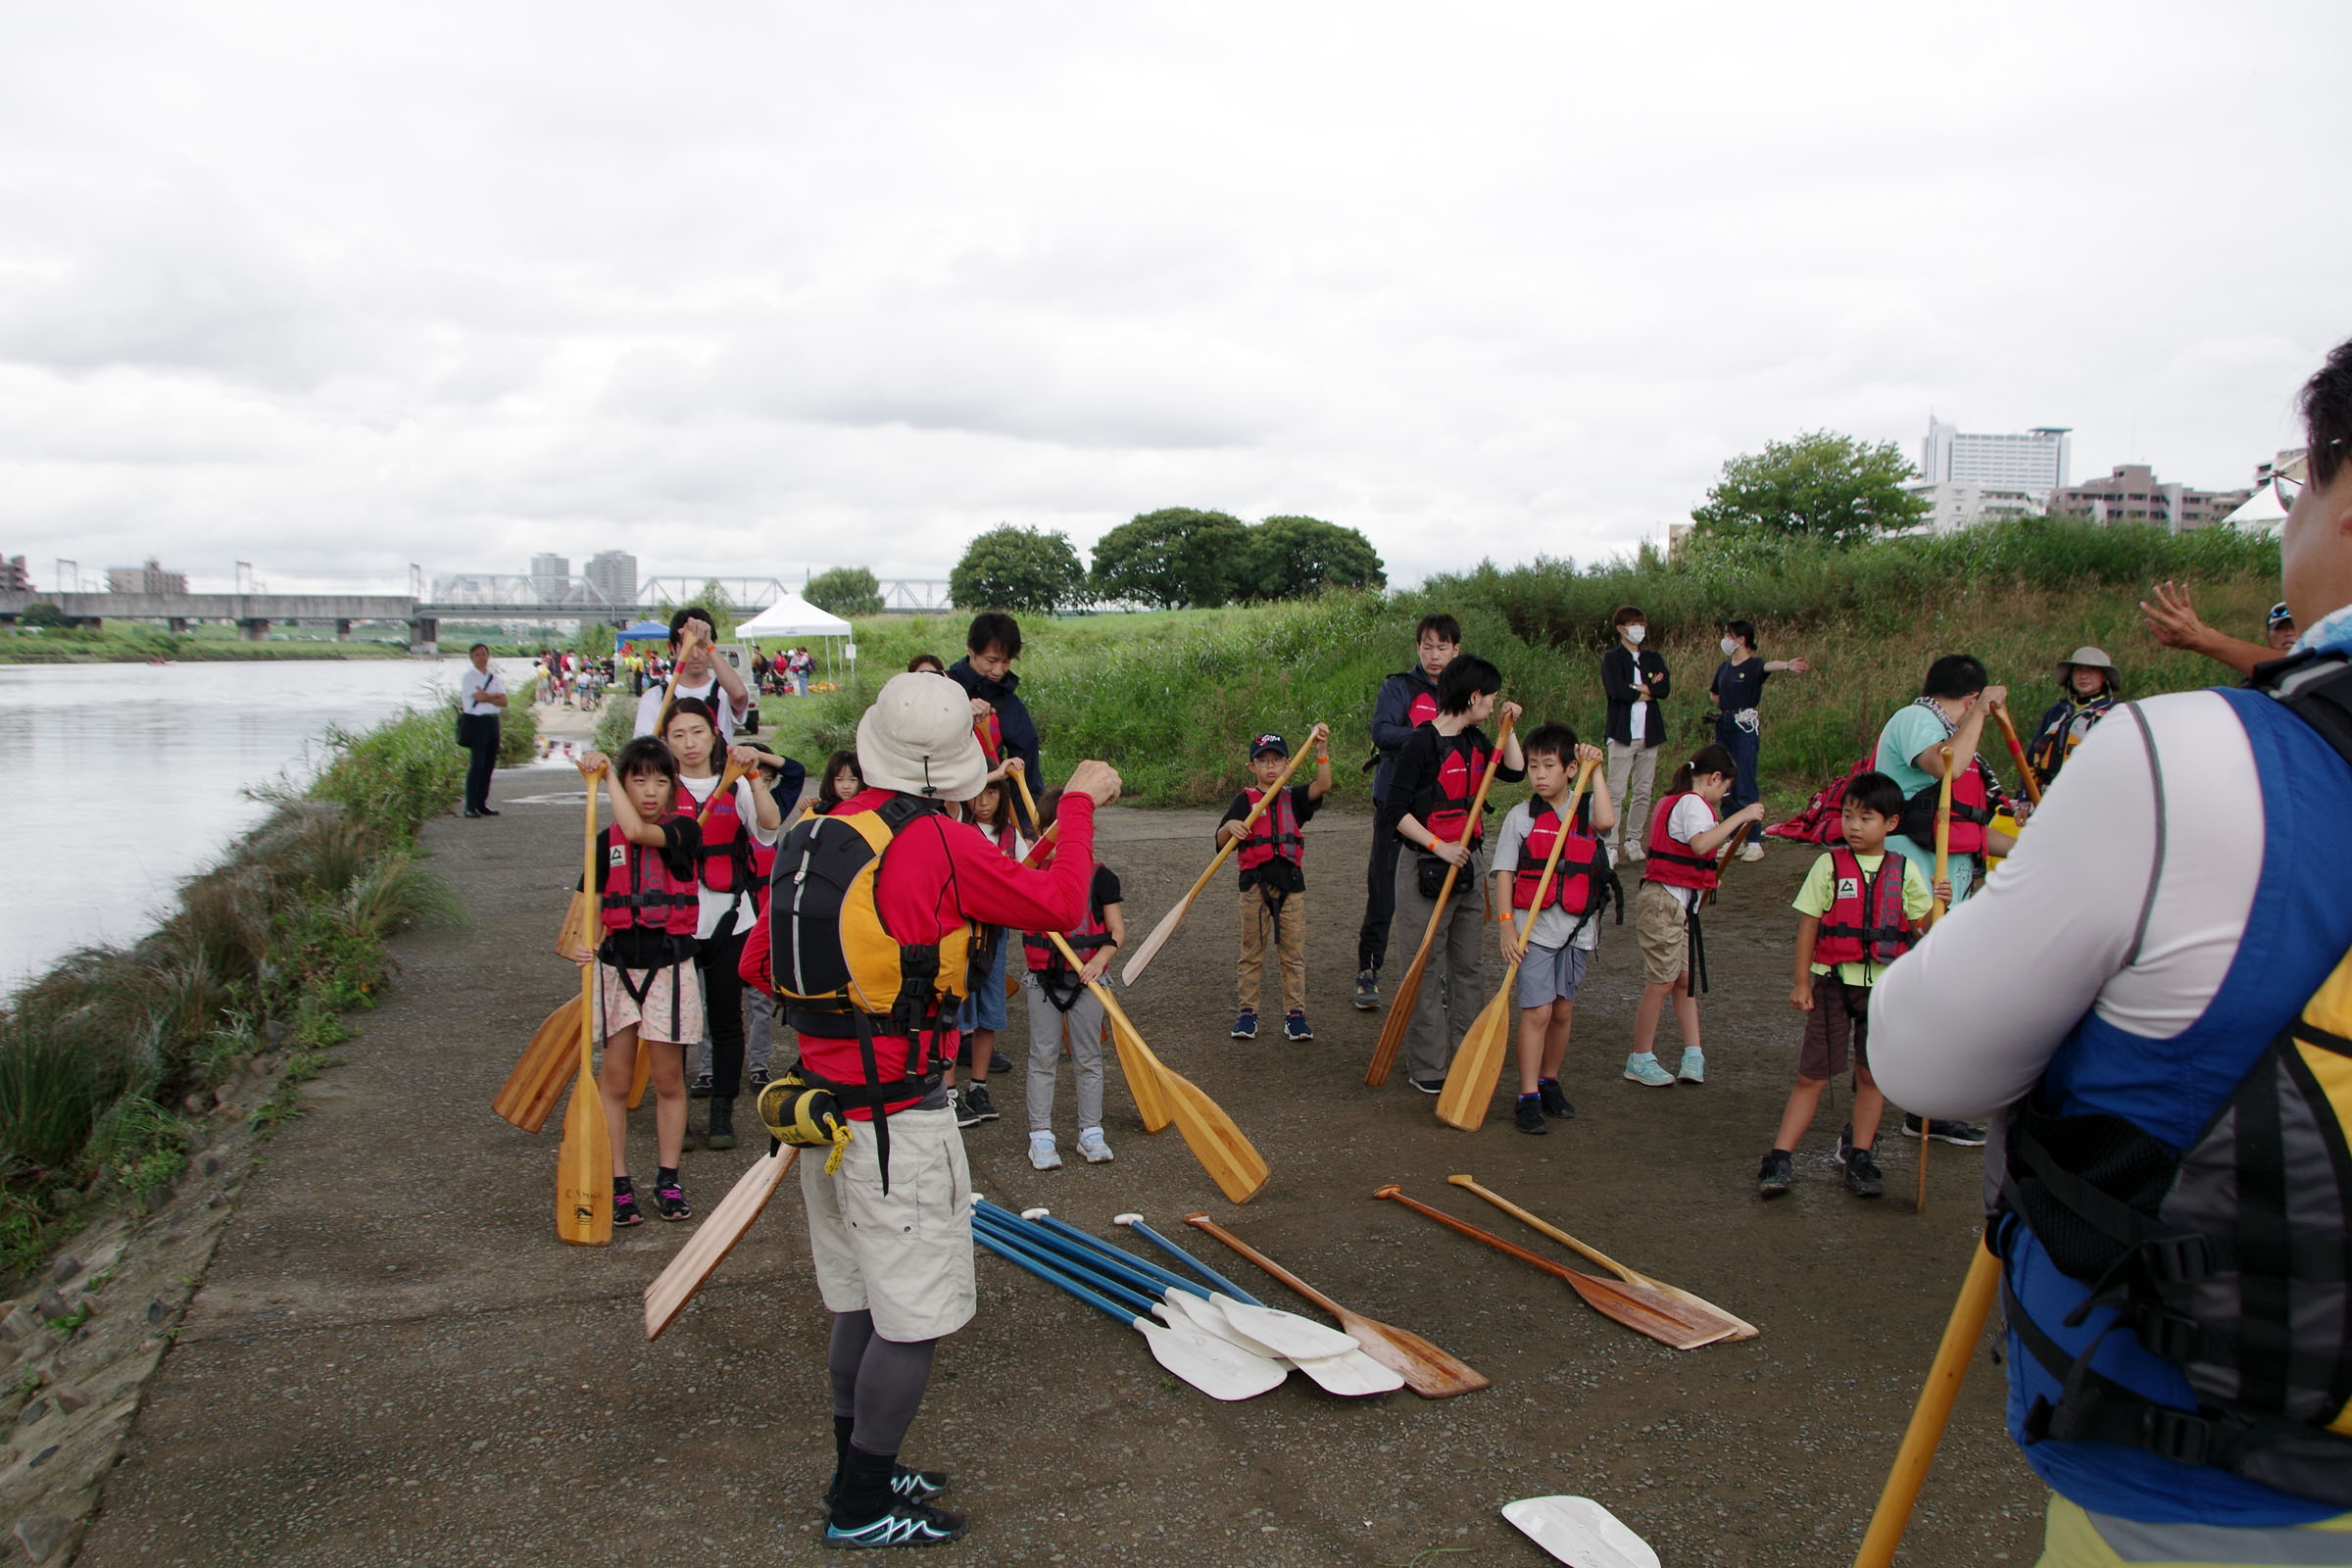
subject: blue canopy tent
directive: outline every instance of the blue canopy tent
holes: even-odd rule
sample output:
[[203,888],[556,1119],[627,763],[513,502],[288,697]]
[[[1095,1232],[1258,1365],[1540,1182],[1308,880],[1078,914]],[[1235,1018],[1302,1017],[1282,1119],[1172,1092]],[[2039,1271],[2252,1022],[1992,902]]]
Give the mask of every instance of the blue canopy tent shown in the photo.
[[617,633],[616,642],[623,643],[642,640],[659,640],[666,642],[669,636],[669,629],[666,624],[649,619],[629,625]]

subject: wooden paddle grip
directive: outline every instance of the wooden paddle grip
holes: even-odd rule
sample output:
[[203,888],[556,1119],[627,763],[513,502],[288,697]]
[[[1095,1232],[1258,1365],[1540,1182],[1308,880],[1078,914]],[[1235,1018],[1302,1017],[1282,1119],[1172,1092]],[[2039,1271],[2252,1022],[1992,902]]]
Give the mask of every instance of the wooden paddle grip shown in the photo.
[[1203,1231],[1223,1244],[1311,1303],[1336,1316],[1344,1315],[1339,1304],[1227,1231],[1203,1212],[1185,1215],[1186,1223]]

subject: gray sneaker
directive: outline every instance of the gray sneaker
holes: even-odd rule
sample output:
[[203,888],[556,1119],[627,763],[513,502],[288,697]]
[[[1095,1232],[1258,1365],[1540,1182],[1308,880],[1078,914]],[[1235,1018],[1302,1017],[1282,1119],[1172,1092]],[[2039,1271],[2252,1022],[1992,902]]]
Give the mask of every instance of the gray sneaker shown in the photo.
[[1854,1147],[1848,1150],[1843,1168],[1843,1178],[1849,1191],[1862,1198],[1874,1199],[1883,1196],[1883,1174],[1875,1162],[1871,1149]]
[[1379,1009],[1378,970],[1369,967],[1359,970],[1355,980],[1353,995],[1353,1004],[1357,1010],[1371,1011]]

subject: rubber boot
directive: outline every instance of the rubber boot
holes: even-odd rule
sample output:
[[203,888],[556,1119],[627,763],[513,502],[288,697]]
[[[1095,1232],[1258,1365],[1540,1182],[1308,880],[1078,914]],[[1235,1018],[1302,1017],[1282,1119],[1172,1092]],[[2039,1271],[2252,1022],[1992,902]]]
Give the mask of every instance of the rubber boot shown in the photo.
[[712,1151],[730,1150],[736,1146],[736,1138],[732,1123],[733,1097],[720,1097],[714,1094],[708,1103],[708,1120],[703,1147]]

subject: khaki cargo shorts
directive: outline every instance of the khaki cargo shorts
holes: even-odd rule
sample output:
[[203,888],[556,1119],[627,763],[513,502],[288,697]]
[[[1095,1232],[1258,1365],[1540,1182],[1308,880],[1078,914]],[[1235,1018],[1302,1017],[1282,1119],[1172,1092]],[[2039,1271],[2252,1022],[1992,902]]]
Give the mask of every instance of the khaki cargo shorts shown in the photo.
[[954,1110],[906,1110],[890,1117],[891,1185],[887,1196],[882,1191],[874,1132],[869,1122],[852,1122],[853,1138],[838,1173],[827,1177],[821,1150],[798,1160],[815,1272],[825,1307],[835,1313],[868,1309],[880,1337],[900,1344],[926,1341],[954,1333],[973,1317],[976,1307],[969,1171]]
[[1646,881],[1639,886],[1635,902],[1636,923],[1646,982],[1657,984],[1672,983],[1688,967],[1689,940],[1687,911],[1665,885]]

